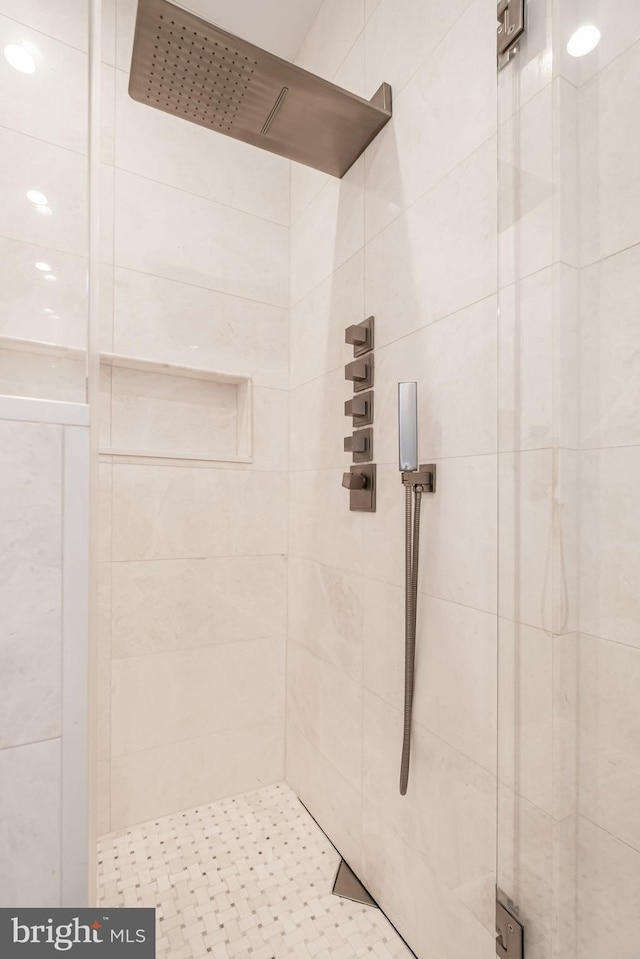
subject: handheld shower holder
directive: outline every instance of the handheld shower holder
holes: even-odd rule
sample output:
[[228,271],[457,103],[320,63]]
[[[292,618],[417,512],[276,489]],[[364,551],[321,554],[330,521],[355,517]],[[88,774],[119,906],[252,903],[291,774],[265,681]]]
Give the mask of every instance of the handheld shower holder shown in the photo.
[[436,464],[429,464],[425,465],[421,464],[418,470],[414,471],[403,471],[401,474],[402,485],[415,487],[419,486],[422,487],[422,492],[429,493],[434,493],[436,490]]

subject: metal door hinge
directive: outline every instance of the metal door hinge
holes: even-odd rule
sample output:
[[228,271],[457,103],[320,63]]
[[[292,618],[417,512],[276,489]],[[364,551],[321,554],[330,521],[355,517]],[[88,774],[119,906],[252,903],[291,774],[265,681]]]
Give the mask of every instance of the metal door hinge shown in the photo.
[[503,67],[510,59],[515,45],[525,29],[525,0],[498,0],[497,7],[497,54],[499,68]]
[[502,959],[524,959],[524,927],[515,917],[501,902],[496,901],[496,955]]

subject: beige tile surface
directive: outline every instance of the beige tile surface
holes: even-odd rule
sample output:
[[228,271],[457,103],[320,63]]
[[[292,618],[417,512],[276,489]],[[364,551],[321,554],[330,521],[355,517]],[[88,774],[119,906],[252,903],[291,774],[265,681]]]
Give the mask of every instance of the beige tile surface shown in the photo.
[[113,660],[111,670],[112,698],[111,752],[113,757],[135,754],[153,748],[187,741],[276,719],[284,714],[284,640],[279,638],[230,643]]
[[115,659],[280,636],[285,633],[286,613],[286,560],[277,556],[247,556],[192,560],[171,560],[115,563],[113,569],[112,651]]
[[55,906],[60,905],[61,818],[60,739],[52,739],[48,741],[0,750],[0,817],[3,827],[0,831],[0,903],[4,908]]

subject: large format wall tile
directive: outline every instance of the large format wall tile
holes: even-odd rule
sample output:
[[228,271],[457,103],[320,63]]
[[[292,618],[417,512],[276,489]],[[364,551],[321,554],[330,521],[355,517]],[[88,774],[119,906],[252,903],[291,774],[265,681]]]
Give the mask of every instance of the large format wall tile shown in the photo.
[[285,571],[284,558],[274,556],[260,557],[247,556],[238,558],[113,563],[113,627],[112,648],[114,657],[120,658],[280,636],[285,632],[286,610]]
[[[344,401],[350,394],[349,385],[345,385],[344,372],[342,367],[290,391],[290,416],[291,468],[293,473],[318,469],[348,469],[352,457],[344,452],[343,437],[352,434],[352,419],[344,415]],[[379,461],[378,450],[376,446],[375,455]]]
[[500,454],[499,505],[500,548],[499,567],[500,613],[507,618],[558,633],[568,633],[575,629],[577,610],[577,525],[576,510],[578,483],[578,458],[572,451],[543,449]]
[[500,255],[500,285],[504,286],[549,266],[553,261],[553,212],[554,195],[552,86],[548,84],[518,111],[501,125],[498,132],[499,192],[498,202]]
[[[486,16],[486,0],[475,0],[463,18],[459,19],[409,82],[394,99],[393,120],[373,142],[366,155],[366,236],[369,240],[495,133],[496,125],[496,90],[488,78],[480,84],[475,79],[484,74],[495,48],[495,34],[491,18]],[[465,2],[448,3],[446,15],[438,12],[438,29],[429,32],[430,41]],[[414,14],[430,19],[437,13],[433,4],[401,3],[411,7]],[[374,25],[380,18],[381,11],[393,9],[394,20],[401,16],[397,5],[386,3],[374,19]],[[421,32],[414,39],[425,51],[424,36]],[[367,42],[375,43],[372,29],[367,29]],[[384,49],[389,51],[389,37],[384,37]],[[379,71],[381,63],[374,61],[373,69]]]
[[113,469],[113,559],[121,560],[196,558],[237,555],[276,554],[286,552],[286,474],[182,467],[135,466],[118,464]]
[[[4,265],[3,308],[0,329],[1,335],[85,348],[87,339],[87,313],[88,307],[86,283],[87,264],[85,257],[56,252],[55,257],[56,282],[43,280],[33,265],[40,261],[51,263],[49,250],[44,247],[1,237],[0,242],[0,256]],[[39,216],[25,198],[24,216],[35,217]]]
[[348,326],[364,320],[364,252],[360,250],[293,307],[290,312],[291,343],[290,362],[290,385],[292,389],[343,366],[350,353],[344,341],[344,332]]
[[420,427],[420,458],[428,462],[436,458],[491,453],[496,452],[496,390],[497,330],[495,297],[488,297],[478,303],[398,340],[376,351],[375,430],[375,458],[378,463],[397,463],[397,384],[401,381],[418,381],[418,416]]
[[60,904],[61,820],[60,739],[0,750],[0,865],[0,905],[5,908],[56,906]]
[[638,624],[640,616],[640,550],[640,508],[637,497],[640,480],[640,447],[584,451],[579,456],[579,500],[582,520],[580,534],[580,615],[582,631],[596,636],[640,647]]
[[[579,9],[582,22],[596,24],[601,32],[601,40],[593,52],[579,60],[579,80],[582,85],[640,39],[640,9],[634,0],[618,0],[614,8],[605,0],[580,0]],[[566,4],[566,21],[562,39],[566,40],[575,27],[575,10],[572,4]]]
[[113,757],[111,765],[112,799],[111,804],[111,828],[116,829],[212,801],[212,797],[220,798],[252,790],[281,780],[284,772],[283,737],[283,721],[281,717],[264,722],[245,725],[176,743],[167,743],[135,754]]
[[416,721],[487,770],[495,772],[497,648],[495,615],[421,594],[419,598],[419,624],[417,634],[415,693],[414,705]]
[[364,161],[362,156],[341,179],[331,178],[291,227],[291,306],[295,305],[360,249],[363,242],[364,220]]
[[580,314],[579,321],[581,386],[580,403],[581,425],[581,446],[588,447],[631,446],[640,444],[640,428],[637,412],[640,401],[640,326],[638,319],[640,296],[640,245],[598,262],[580,272]]
[[227,509],[228,482],[226,471],[175,467],[137,466],[118,464],[113,467],[113,560],[194,558],[231,555],[229,517]]
[[[44,248],[48,252],[41,258],[49,264],[59,283],[68,283],[69,277],[64,267],[67,259],[57,253],[68,253],[83,257],[87,251],[87,159],[81,155],[4,128],[0,128],[0,179],[3,185],[3,202],[0,214],[0,232],[3,236]],[[25,194],[30,190],[37,190],[47,197],[53,215],[40,216]],[[50,283],[34,268],[34,282]]]
[[356,40],[364,25],[364,0],[326,0],[321,5],[310,27],[295,62],[302,68],[331,80]]
[[341,774],[295,725],[289,723],[287,728],[286,747],[286,779],[321,827],[331,839],[339,853],[357,873],[360,864],[361,848],[362,795],[360,790]]
[[635,45],[622,54],[585,85],[579,92],[580,191],[581,243],[581,264],[589,264],[640,242],[640,174],[634,150],[638,127],[638,108],[640,96],[640,60]]
[[361,680],[362,672],[363,610],[363,579],[357,575],[293,556],[289,560],[289,636],[291,640],[305,647],[357,681]]
[[381,907],[393,920],[416,955],[428,957],[439,952],[443,942],[447,943],[447,959],[467,959],[472,956],[482,959],[492,959],[495,955],[495,933],[485,928],[444,884],[416,849],[414,843],[406,844],[389,821],[366,799],[363,805],[363,829],[362,876],[366,878],[367,887]]
[[[415,721],[490,771],[495,771],[496,701],[496,625],[494,615],[420,593],[418,597],[418,622],[416,644],[416,665],[413,713]],[[364,682],[366,688],[398,710],[402,709],[404,682],[404,588],[385,585],[375,581],[367,581],[364,596]]]
[[[39,0],[0,0],[0,14],[10,18],[80,50],[87,51],[89,27],[88,8],[87,0],[56,0],[55,4],[44,4]],[[105,7],[115,0],[105,0]]]
[[363,519],[371,521],[375,517],[364,517],[349,510],[348,493],[341,486],[342,471],[336,470],[321,470],[313,472],[291,472],[289,484],[289,521],[290,527],[289,554],[353,572],[361,571],[363,556]]
[[283,227],[263,219],[121,170],[116,170],[115,193],[115,261],[118,266],[280,306],[288,305],[287,273],[288,231]]
[[602,956],[613,954],[619,959],[634,959],[640,934],[640,911],[636,892],[640,853],[617,839],[582,815],[578,820],[578,851],[580,866],[577,888],[578,916],[576,935],[578,955],[583,959],[598,959]]
[[518,903],[519,917],[527,930],[527,951],[535,959],[545,959],[552,955],[552,924],[548,919],[553,914],[555,882],[554,863],[554,845],[559,839],[564,824],[555,823],[551,816],[501,782],[498,791],[498,886]]
[[175,742],[181,742],[284,716],[284,640],[276,638],[232,643],[112,660],[112,756],[126,755]]
[[[433,496],[425,494],[422,500],[421,541],[424,545],[420,573],[420,589],[437,597],[492,612],[496,609],[496,523],[497,463],[495,455],[446,459],[438,461],[437,493]],[[378,511],[374,516],[365,517],[364,536],[364,571],[366,575],[397,585],[404,583],[404,492],[396,466],[378,466]]]
[[[265,471],[281,471],[287,468],[289,461],[289,392],[283,389],[253,388],[253,421],[252,458],[254,470]],[[284,517],[283,522],[286,521],[286,501],[284,502],[284,513],[278,509],[279,515]]]
[[500,781],[553,816],[553,739],[554,735],[553,670],[553,635],[542,630],[500,619],[499,630],[498,683],[500,723],[498,733],[498,765]]
[[6,93],[0,104],[0,125],[82,154],[88,153],[88,56],[69,45],[62,43],[6,17],[0,15],[0,46],[25,43],[37,51],[37,68],[31,75],[25,75],[12,68],[3,56],[0,65],[0,82]]
[[496,233],[495,142],[490,142],[476,151],[409,209],[373,239],[366,247],[365,290],[365,310],[377,316],[377,347],[381,346],[490,295],[496,290]]
[[290,642],[288,649],[288,686],[287,709],[289,723],[296,727],[341,774],[356,788],[361,788],[362,755],[362,686],[297,643]]
[[578,684],[580,699],[578,719],[579,755],[579,813],[634,849],[640,857],[640,825],[637,812],[637,798],[640,787],[640,774],[637,757],[640,723],[637,706],[640,675],[640,649],[581,634],[578,645]]
[[281,157],[259,150],[254,147],[132,100],[127,93],[128,74],[117,70],[116,85],[117,106],[116,163],[119,168],[246,212],[284,225],[288,224],[289,214],[288,195],[289,163]]
[[60,694],[62,589],[62,430],[56,426],[0,421],[0,527],[3,531],[3,549],[0,558],[0,662],[0,748],[60,736]]
[[287,356],[288,333],[286,313],[283,309],[243,297],[233,296],[155,276],[118,268],[115,273],[114,351],[124,354],[226,372],[252,376],[256,385],[285,389],[288,383]]
[[417,721],[413,728],[409,784],[406,796],[401,797],[398,788],[403,726],[401,713],[384,703],[371,693],[366,693],[364,704],[364,748],[363,793],[385,820],[391,823],[406,843],[414,847],[439,878],[484,925],[491,929],[494,887],[495,843],[495,779],[493,775],[426,730]]
[[405,84],[437,46],[468,6],[471,0],[454,0],[441,9],[417,0],[377,0],[366,0],[368,21],[365,33],[367,72],[367,83],[375,89],[383,81],[390,83],[395,94],[400,92]]

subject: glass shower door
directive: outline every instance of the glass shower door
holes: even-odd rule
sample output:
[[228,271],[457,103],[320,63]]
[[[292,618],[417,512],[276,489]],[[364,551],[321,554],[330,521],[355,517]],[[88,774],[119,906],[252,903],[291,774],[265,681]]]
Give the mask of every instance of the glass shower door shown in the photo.
[[499,717],[498,888],[524,924],[526,959],[636,959],[640,953],[640,572],[640,170],[637,155],[640,130],[640,6],[633,0],[614,5],[604,0],[528,0],[526,33],[515,56],[498,74],[499,243]]

